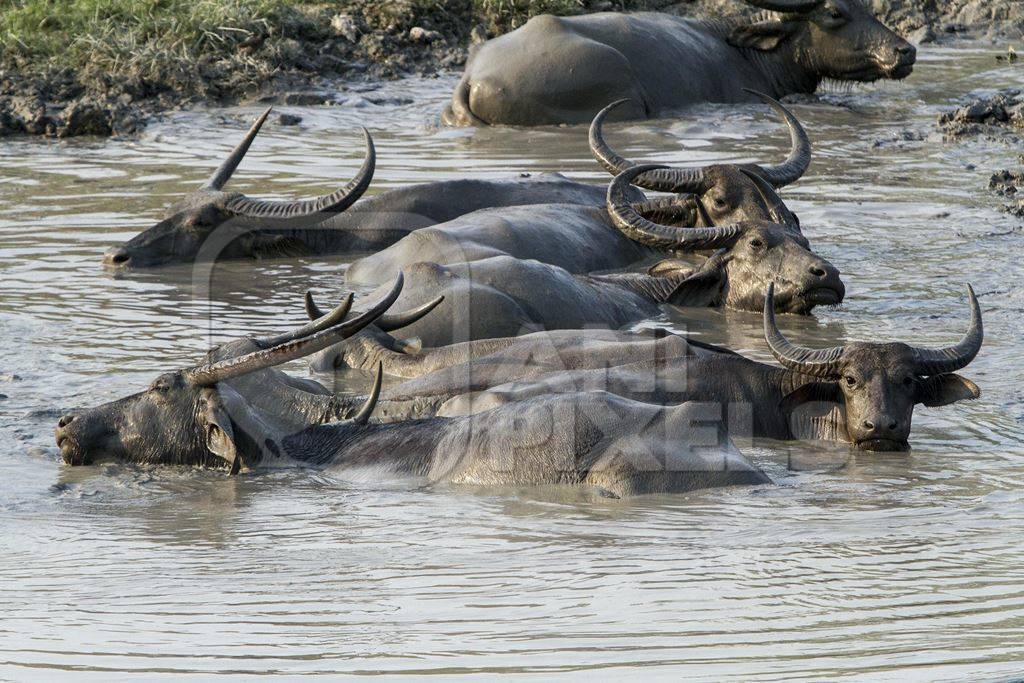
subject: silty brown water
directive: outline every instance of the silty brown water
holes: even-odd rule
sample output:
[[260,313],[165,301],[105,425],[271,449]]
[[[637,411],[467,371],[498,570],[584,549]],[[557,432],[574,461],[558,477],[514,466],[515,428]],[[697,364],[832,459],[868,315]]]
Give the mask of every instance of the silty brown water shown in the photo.
[[[963,373],[983,387],[982,400],[942,409],[917,409],[910,454],[853,454],[846,449],[765,442],[741,445],[778,485],[618,502],[579,499],[561,492],[429,490],[405,482],[347,481],[324,473],[290,472],[228,478],[219,473],[61,465],[51,436],[63,409],[100,403],[140,389],[161,371],[195,361],[210,343],[301,321],[301,293],[308,287],[333,300],[344,290],[340,258],[234,263],[219,270],[212,301],[198,296],[191,269],[182,266],[113,280],[99,267],[102,252],[160,218],[163,207],[201,182],[236,140],[256,109],[173,114],[136,141],[0,142],[0,328],[5,340],[0,377],[0,678],[168,678],[184,674],[433,674],[486,679],[501,671],[564,678],[818,679],[999,678],[1024,674],[1024,592],[1020,542],[1024,528],[1024,419],[1020,333],[1024,310],[1021,221],[1001,213],[986,187],[989,172],[1014,167],[1019,151],[995,142],[944,143],[929,135],[935,115],[967,92],[1024,84],[1024,70],[994,61],[990,48],[926,48],[909,82],[827,96],[828,103],[795,106],[816,144],[808,176],[784,193],[818,251],[840,267],[850,291],[846,305],[805,320],[786,316],[782,327],[793,339],[812,346],[871,339],[942,345],[957,339],[968,321],[962,283],[970,280],[982,297],[987,335],[982,355]],[[411,97],[415,103],[291,110],[305,117],[301,128],[267,126],[231,184],[260,197],[324,192],[356,171],[362,152],[356,126],[367,124],[378,142],[379,164],[372,192],[435,179],[559,170],[584,181],[608,182],[588,154],[585,129],[449,131],[431,124],[453,82],[444,78],[388,84],[382,92]],[[783,128],[761,107],[706,107],[672,119],[608,126],[611,144],[633,159],[667,163],[781,159],[788,144]],[[758,315],[685,310],[667,323],[766,360]],[[364,390],[369,378],[355,376],[349,389]]]

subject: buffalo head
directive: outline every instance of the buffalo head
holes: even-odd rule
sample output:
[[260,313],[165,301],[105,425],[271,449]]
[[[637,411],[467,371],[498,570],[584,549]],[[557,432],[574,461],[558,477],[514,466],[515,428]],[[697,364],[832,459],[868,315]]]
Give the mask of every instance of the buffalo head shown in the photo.
[[[762,221],[748,221],[714,227],[682,227],[659,224],[645,218],[629,204],[625,190],[636,176],[660,168],[656,166],[636,166],[622,173],[608,187],[607,208],[616,226],[631,239],[656,248],[680,252],[718,250],[695,274],[686,284],[685,292],[693,292],[696,285],[720,290],[720,301],[731,308],[758,311],[764,306],[763,292],[770,282],[780,281],[779,293],[774,302],[776,309],[783,312],[808,313],[815,305],[834,305],[841,302],[845,294],[845,288],[838,271],[831,263],[810,251],[802,237],[793,235],[784,225]],[[698,198],[697,205],[705,225],[714,225]]]
[[[329,194],[313,198],[290,201],[259,200],[237,193],[225,192],[223,188],[239,165],[270,112],[269,107],[254,123],[244,138],[206,182],[198,189],[168,209],[163,220],[121,245],[110,249],[104,256],[104,265],[119,272],[135,267],[152,267],[169,263],[194,261],[205,241],[218,229],[233,220],[239,229],[224,245],[227,250],[243,250],[245,256],[288,254],[289,244],[287,239],[264,234],[259,231],[312,225],[322,220],[328,214],[344,211],[363,194],[371,182],[375,166],[375,149],[369,132],[363,129],[367,152],[359,172],[348,184]],[[221,256],[226,252],[222,251],[212,256]]]
[[[903,79],[911,73],[916,59],[916,50],[912,45],[879,22],[861,0],[745,0],[749,4],[775,13],[755,16],[753,22],[738,25],[727,38],[733,46],[769,53],[777,52],[786,54],[814,79],[819,80],[825,78],[869,82],[881,79]],[[794,74],[779,74],[780,79],[795,78]]]
[[772,285],[767,291],[763,316],[766,340],[773,355],[785,367],[818,380],[802,386],[784,399],[791,408],[805,402],[821,401],[839,404],[844,415],[845,428],[850,441],[863,450],[888,451],[907,450],[914,406],[919,403],[928,406],[941,406],[980,396],[980,390],[973,382],[953,373],[967,366],[979,352],[983,341],[983,328],[980,307],[972,288],[968,285],[967,289],[971,307],[971,326],[959,343],[944,349],[927,349],[900,343],[853,343],[838,347],[816,350],[794,345],[783,336],[775,323]]
[[[791,150],[787,159],[779,165],[753,165],[715,164],[698,168],[658,168],[638,175],[632,182],[639,187],[654,191],[691,195],[700,200],[712,222],[703,225],[707,226],[745,221],[766,221],[783,224],[799,235],[799,220],[780,199],[775,190],[795,182],[806,172],[811,160],[811,146],[807,134],[795,116],[778,101],[761,93],[749,91],[769,104],[786,122],[791,136]],[[596,160],[613,176],[638,165],[618,154],[604,141],[602,129],[604,121],[610,111],[629,100],[620,100],[609,105],[595,116],[590,128],[590,148]],[[687,225],[701,225],[702,216],[694,211]]]
[[[252,467],[277,454],[265,435],[282,431],[297,431],[310,422],[295,406],[261,406],[260,397],[245,394],[270,391],[265,377],[248,386],[252,391],[244,391],[242,381],[277,365],[313,354],[364,329],[381,315],[399,298],[404,278],[400,273],[393,288],[382,300],[363,313],[347,321],[351,303],[351,297],[329,313],[292,332],[268,338],[249,340],[241,346],[257,347],[243,355],[220,353],[197,366],[160,375],[145,391],[94,408],[62,416],[56,429],[56,441],[66,464],[83,465],[106,459],[145,464],[170,464],[206,467],[227,467],[235,474],[242,466]],[[378,397],[381,373],[368,404],[351,419],[359,425],[366,422]]]

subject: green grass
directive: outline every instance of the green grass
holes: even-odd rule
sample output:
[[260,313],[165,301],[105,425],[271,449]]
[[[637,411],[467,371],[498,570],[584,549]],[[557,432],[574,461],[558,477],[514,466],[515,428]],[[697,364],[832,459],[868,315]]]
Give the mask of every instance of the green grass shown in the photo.
[[269,23],[279,20],[297,3],[279,0],[13,0],[0,14],[0,44],[5,49],[31,56],[55,56],[63,53],[73,59],[96,48],[106,46],[114,49],[161,41],[169,48],[185,47],[197,50],[221,50],[254,34],[267,31]]
[[201,60],[225,60],[235,63],[249,80],[257,78],[282,56],[258,53],[268,38],[301,29],[311,21],[297,9],[304,4],[277,0],[13,0],[0,13],[0,49],[3,62],[23,68],[70,67],[81,82],[129,77],[142,82],[166,82],[169,87],[187,88],[205,79],[195,71]]

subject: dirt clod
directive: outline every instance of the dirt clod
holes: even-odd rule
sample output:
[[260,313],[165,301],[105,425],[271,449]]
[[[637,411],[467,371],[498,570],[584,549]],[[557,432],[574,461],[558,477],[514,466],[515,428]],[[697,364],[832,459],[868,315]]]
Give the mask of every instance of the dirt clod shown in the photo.
[[1020,134],[1024,132],[1024,100],[1019,89],[1010,88],[999,91],[991,96],[976,99],[956,109],[939,115],[937,123],[946,140],[951,141],[980,136],[1011,141],[1020,140]]

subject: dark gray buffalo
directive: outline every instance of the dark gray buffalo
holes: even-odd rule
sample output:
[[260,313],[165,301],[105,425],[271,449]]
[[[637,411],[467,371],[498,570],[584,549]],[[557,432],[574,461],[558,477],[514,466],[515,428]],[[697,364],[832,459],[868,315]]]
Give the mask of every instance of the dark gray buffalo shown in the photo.
[[660,314],[662,303],[683,306],[724,306],[741,310],[761,310],[767,285],[777,279],[781,285],[774,303],[780,312],[806,314],[818,305],[837,305],[845,296],[845,287],[835,266],[806,249],[783,225],[755,222],[705,228],[686,228],[657,224],[642,217],[629,203],[624,193],[633,177],[656,167],[637,166],[618,176],[609,188],[608,211],[619,230],[633,241],[667,251],[718,250],[696,268],[678,260],[667,260],[653,266],[648,273],[576,274],[558,266],[502,255],[445,265],[421,260],[403,268],[410,283],[402,297],[404,308],[424,307],[441,295],[445,298],[432,315],[408,325],[404,332],[431,347],[478,339],[515,336],[526,330],[595,327],[616,329]]
[[914,47],[881,24],[859,0],[745,0],[749,4],[769,11],[752,16],[693,20],[660,13],[601,13],[574,17],[536,16],[518,29],[485,43],[474,51],[441,121],[449,125],[539,125],[588,122],[607,102],[625,97],[631,104],[618,113],[623,118],[644,118],[698,102],[746,102],[752,99],[745,89],[754,89],[780,98],[792,93],[813,93],[824,79],[868,82],[880,79],[903,79],[911,73],[916,55]]
[[276,202],[251,198],[224,189],[264,123],[269,110],[258,118],[241,142],[202,187],[168,209],[164,219],[123,244],[110,249],[103,258],[106,266],[116,272],[183,262],[374,251],[389,246],[414,230],[446,221],[483,208],[554,202],[595,206],[603,202],[603,188],[570,181],[557,173],[509,180],[463,180],[432,182],[391,190],[357,202],[372,180],[376,159],[372,138],[364,129],[367,151],[364,163],[354,179],[333,193],[312,199]]
[[[484,209],[440,224],[415,231],[388,248],[355,261],[346,273],[349,284],[378,284],[392,280],[398,271],[421,260],[447,265],[503,255],[541,261],[577,273],[623,269],[665,254],[664,249],[635,241],[618,229],[614,218],[605,207],[595,206],[539,203],[534,205]],[[747,221],[774,222],[790,228],[793,238],[807,248],[796,217],[785,205],[774,189],[794,182],[805,173],[811,159],[811,145],[799,121],[785,107],[771,98],[760,96],[778,112],[789,128],[793,148],[782,165],[745,165],[721,164],[689,169],[657,168],[630,177],[640,187],[675,194],[649,200],[640,193],[623,185],[619,198],[644,218],[678,227],[703,227]],[[594,118],[590,136],[591,151],[606,170],[616,175],[637,166],[614,152],[603,139],[602,122],[612,105]]]
[[[616,339],[612,345],[596,338],[590,342],[595,358],[581,358],[558,340],[535,335],[525,336],[490,354],[466,360],[459,359],[466,349],[435,353],[423,358],[420,367],[434,366],[430,372],[388,389],[378,406],[379,413],[397,421],[410,416],[468,414],[542,395],[600,390],[648,403],[665,404],[697,402],[709,409],[708,418],[728,424],[731,438],[765,437],[783,440],[802,439],[848,442],[863,450],[888,451],[907,450],[914,405],[941,406],[981,395],[976,384],[954,373],[972,362],[983,342],[981,311],[973,290],[967,287],[972,311],[969,330],[958,344],[944,349],[926,349],[899,343],[853,343],[831,349],[813,350],[792,345],[777,329],[769,290],[764,311],[765,336],[771,350],[785,369],[752,361],[729,351],[671,336],[655,340]],[[360,398],[338,398],[349,407],[335,407],[343,415],[354,414]],[[417,366],[414,356],[404,363],[407,371]]]
[[[542,397],[478,415],[450,418],[436,417],[393,424],[376,424],[368,422],[380,391],[381,372],[367,401],[350,419],[334,421],[329,405],[324,413],[309,408],[328,399],[314,390],[291,406],[276,406],[254,395],[266,392],[266,386],[238,384],[240,380],[322,348],[325,341],[352,333],[390,307],[402,286],[400,278],[387,297],[358,318],[345,322],[350,301],[304,329],[256,345],[274,345],[159,376],[146,391],[60,419],[55,435],[65,463],[82,466],[106,460],[228,469],[232,473],[266,467],[326,467],[342,472],[372,473],[379,478],[415,478],[433,482],[486,486],[571,485],[615,496],[688,491],[707,487],[769,483],[768,477],[742,457],[718,429],[709,433],[700,410],[688,405],[663,407],[640,403],[600,391]],[[303,393],[303,387],[291,386],[291,395]]]

